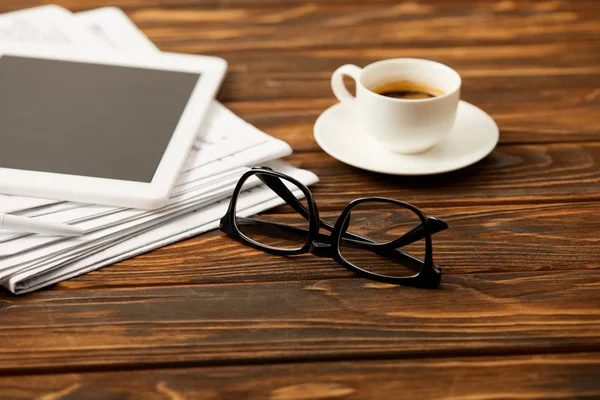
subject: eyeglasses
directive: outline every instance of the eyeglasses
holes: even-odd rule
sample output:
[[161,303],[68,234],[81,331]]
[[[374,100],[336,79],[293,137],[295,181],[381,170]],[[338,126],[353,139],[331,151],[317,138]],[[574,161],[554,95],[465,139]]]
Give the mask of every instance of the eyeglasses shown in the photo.
[[[441,278],[441,269],[434,264],[432,250],[432,235],[448,228],[447,224],[439,218],[427,217],[414,205],[389,198],[375,197],[360,198],[350,202],[343,210],[333,225],[320,219],[316,204],[310,191],[306,186],[294,178],[267,168],[257,167],[245,173],[236,185],[227,213],[221,220],[220,230],[243,244],[271,254],[285,256],[308,253],[321,257],[331,258],[343,266],[363,277],[383,282],[429,288],[438,286]],[[260,184],[264,185],[285,201],[285,207],[278,214],[262,214],[249,218],[239,201],[242,188]],[[321,227],[331,234],[320,232]]]

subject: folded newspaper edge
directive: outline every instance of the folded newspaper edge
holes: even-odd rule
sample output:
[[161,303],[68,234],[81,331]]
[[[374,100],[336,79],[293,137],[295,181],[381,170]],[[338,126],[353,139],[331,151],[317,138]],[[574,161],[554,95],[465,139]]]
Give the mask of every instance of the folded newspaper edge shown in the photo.
[[[230,196],[210,206],[196,211],[179,219],[153,229],[154,232],[146,232],[117,245],[122,248],[124,252],[116,255],[112,247],[87,255],[84,259],[63,265],[56,269],[28,276],[15,275],[9,279],[5,286],[15,294],[24,294],[48,285],[55,283],[113,264],[117,262],[197,235],[218,228],[220,219],[225,213],[230,201]],[[242,216],[251,216],[282,204],[285,202],[268,188],[263,186],[242,192],[238,201],[238,214]],[[295,168],[279,160],[264,164],[291,176],[308,186],[318,182],[318,177],[310,171]],[[172,228],[179,222],[185,220],[186,226],[180,227],[178,232],[174,232]],[[148,236],[152,233],[156,236],[157,230],[161,238],[152,242]],[[292,191],[299,198],[304,195],[299,191]],[[219,215],[218,219],[214,220],[214,215]]]

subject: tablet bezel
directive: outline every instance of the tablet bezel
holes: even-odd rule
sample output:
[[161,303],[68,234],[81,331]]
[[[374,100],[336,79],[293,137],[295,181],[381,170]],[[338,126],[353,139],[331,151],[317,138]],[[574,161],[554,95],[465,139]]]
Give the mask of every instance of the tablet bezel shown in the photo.
[[173,186],[185,162],[211,102],[214,98],[226,73],[227,65],[225,60],[215,57],[171,53],[141,54],[104,52],[70,49],[60,50],[21,45],[17,48],[3,44],[0,48],[0,57],[6,55],[33,58],[130,67],[182,72],[198,73],[200,76],[184,108],[180,118],[157,168],[151,182],[141,182],[6,168],[0,167],[0,193],[126,207],[152,209],[160,207],[166,204]]

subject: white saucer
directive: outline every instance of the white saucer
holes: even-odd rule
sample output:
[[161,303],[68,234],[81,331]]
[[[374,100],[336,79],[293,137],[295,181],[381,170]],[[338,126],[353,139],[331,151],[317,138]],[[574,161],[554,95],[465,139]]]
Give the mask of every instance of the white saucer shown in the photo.
[[314,127],[314,136],[320,147],[331,156],[345,163],[355,167],[375,172],[398,175],[426,175],[448,172],[468,166],[484,158],[495,148],[499,138],[499,130],[497,124],[486,112],[467,102],[460,101],[456,122],[451,132],[439,143],[428,151],[412,155],[405,155],[388,151],[367,133],[362,130],[350,107],[341,103],[336,104],[324,111],[317,120]]

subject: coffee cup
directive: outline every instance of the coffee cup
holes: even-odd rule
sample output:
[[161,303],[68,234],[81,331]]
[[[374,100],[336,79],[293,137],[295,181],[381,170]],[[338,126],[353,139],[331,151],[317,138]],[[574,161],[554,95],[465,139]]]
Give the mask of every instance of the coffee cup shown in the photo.
[[[398,58],[375,62],[363,68],[349,64],[339,67],[333,74],[331,80],[332,90],[340,102],[347,105],[358,118],[364,130],[385,148],[391,151],[404,154],[412,154],[426,151],[441,141],[451,130],[455,122],[461,87],[461,79],[458,73],[446,65],[429,60],[408,58]],[[346,75],[356,80],[356,94],[354,97],[345,86],[342,78]]]

